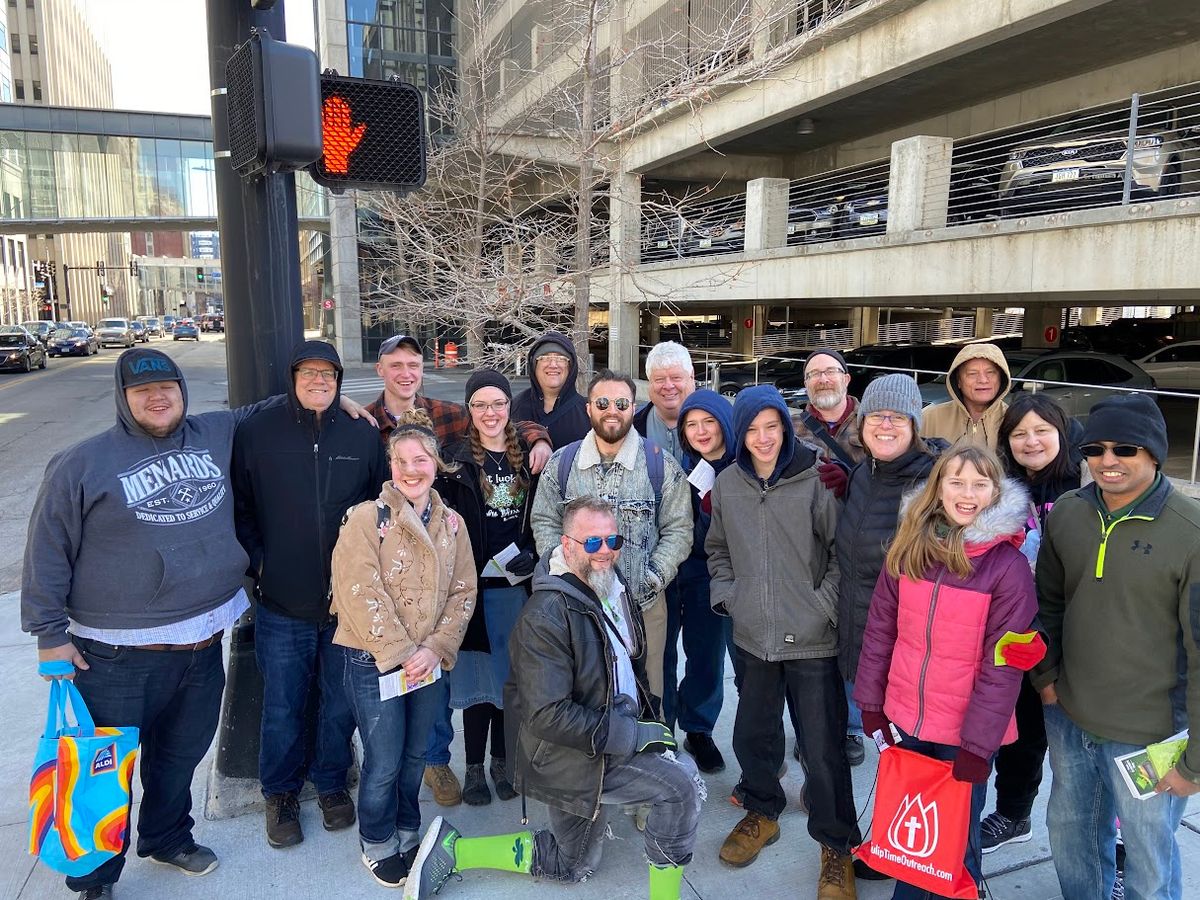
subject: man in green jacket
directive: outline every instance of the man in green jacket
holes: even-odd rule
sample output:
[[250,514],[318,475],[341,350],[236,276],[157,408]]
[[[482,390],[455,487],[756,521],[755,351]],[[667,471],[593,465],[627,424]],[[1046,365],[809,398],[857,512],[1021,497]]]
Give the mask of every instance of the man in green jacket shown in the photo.
[[[1165,419],[1150,396],[1133,394],[1106,399],[1093,406],[1080,446],[1095,482],[1063,496],[1051,510],[1036,568],[1040,613],[1048,639],[1048,654],[1032,678],[1045,703],[1047,736],[1054,779],[1047,816],[1052,852],[1064,900],[1092,900],[1110,895],[1115,875],[1114,850],[1118,817],[1126,850],[1125,890],[1132,896],[1182,900],[1180,850],[1174,836],[1189,796],[1200,791],[1200,504],[1176,492],[1160,469],[1168,451]],[[1138,800],[1124,783],[1116,758],[1168,738],[1189,725],[1191,735],[1183,755],[1169,771],[1156,773],[1155,796]]]

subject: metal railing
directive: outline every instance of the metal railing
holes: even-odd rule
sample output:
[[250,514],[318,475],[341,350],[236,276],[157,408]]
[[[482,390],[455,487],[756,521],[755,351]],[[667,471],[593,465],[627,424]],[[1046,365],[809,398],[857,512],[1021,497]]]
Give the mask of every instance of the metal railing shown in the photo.
[[791,246],[827,242],[883,234],[887,225],[887,201],[890,172],[890,158],[790,181],[786,226],[787,244]]
[[668,198],[643,201],[641,262],[655,262],[670,259],[740,253],[745,250],[746,194],[740,193],[702,202],[690,201],[675,202]]

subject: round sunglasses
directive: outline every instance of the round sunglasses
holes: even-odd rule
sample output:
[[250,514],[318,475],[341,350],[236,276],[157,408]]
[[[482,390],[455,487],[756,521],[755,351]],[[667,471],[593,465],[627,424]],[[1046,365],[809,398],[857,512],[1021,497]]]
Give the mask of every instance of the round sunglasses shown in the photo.
[[633,401],[628,398],[623,397],[612,399],[602,396],[591,400],[587,402],[593,405],[602,412],[608,409],[610,404],[615,406],[618,411],[625,412],[632,406]]

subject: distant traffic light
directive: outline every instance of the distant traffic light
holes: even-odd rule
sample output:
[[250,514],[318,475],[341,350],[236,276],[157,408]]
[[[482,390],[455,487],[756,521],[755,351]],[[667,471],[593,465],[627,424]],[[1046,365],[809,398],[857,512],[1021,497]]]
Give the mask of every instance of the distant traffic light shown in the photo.
[[336,191],[348,188],[395,191],[420,187],[426,179],[426,141],[423,96],[414,86],[396,80],[388,81],[346,77],[329,72],[320,76],[323,154],[310,168],[311,175],[319,184]]
[[196,281],[199,283],[205,283],[205,272],[203,267],[198,266],[195,270]]

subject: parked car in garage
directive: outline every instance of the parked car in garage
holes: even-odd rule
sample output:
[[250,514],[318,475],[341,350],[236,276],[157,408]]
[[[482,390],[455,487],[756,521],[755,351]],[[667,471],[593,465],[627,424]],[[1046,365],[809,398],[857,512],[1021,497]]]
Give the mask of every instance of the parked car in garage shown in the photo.
[[735,197],[712,202],[687,211],[684,217],[682,239],[682,251],[684,256],[701,256],[744,251],[745,244],[745,197]]
[[846,189],[847,199],[841,204],[839,220],[839,239],[846,239],[881,234],[886,232],[888,213],[888,187],[886,183],[874,185],[861,183],[848,185]]
[[144,323],[138,320],[134,320],[130,322],[130,329],[138,342],[147,343],[151,339]]
[[132,329],[129,320],[124,318],[104,318],[97,324],[96,333],[102,347],[110,345],[119,345],[128,348],[134,346],[137,338]]
[[787,245],[815,243],[836,239],[837,233],[839,207],[837,202],[827,198],[823,200],[812,199],[807,201],[803,199],[790,200],[787,215]]
[[[1104,398],[1121,392],[1109,388],[1122,388],[1138,390],[1153,390],[1156,386],[1155,380],[1135,363],[1117,355],[1083,351],[1058,351],[1019,350],[1004,352],[1013,373],[1014,390],[1043,391],[1058,402],[1069,415],[1083,421],[1087,418],[1093,405]],[[949,397],[944,376],[920,387],[924,404],[944,402]]]
[[94,355],[98,353],[100,348],[99,342],[94,333],[87,328],[64,328],[56,331],[47,348],[49,355],[53,357],[58,356],[76,355],[83,356]]
[[54,327],[55,323],[45,320],[21,322],[21,326],[29,332],[37,337],[44,345],[48,343],[54,332]]
[[184,339],[200,340],[200,329],[192,319],[184,319],[175,324],[172,334],[174,342]]
[[1167,345],[1137,360],[1137,365],[1144,370],[1153,378],[1160,389],[1175,391],[1200,391],[1200,341],[1185,341]]
[[790,383],[797,378],[802,386],[804,363],[811,349],[794,349],[792,350],[774,351],[754,362],[720,366],[720,393],[729,397],[733,397],[744,388],[756,384],[774,384],[778,387],[785,378]]
[[47,350],[38,338],[20,326],[5,326],[0,332],[0,370],[20,370],[28,373],[35,367],[45,369],[47,365]]

